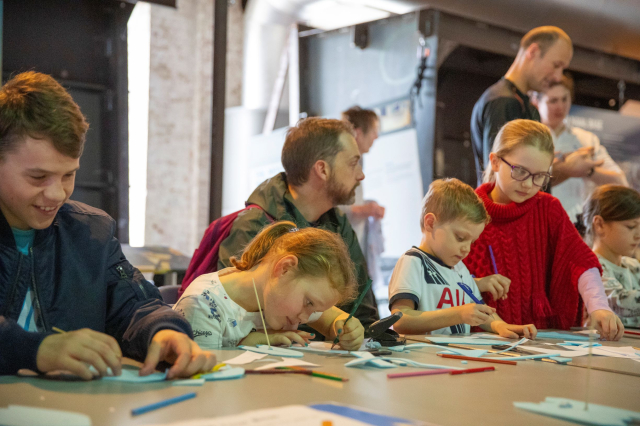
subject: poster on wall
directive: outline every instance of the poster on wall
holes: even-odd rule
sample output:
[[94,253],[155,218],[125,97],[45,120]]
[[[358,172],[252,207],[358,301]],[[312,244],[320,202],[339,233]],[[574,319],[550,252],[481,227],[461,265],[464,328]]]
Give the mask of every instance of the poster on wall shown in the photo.
[[630,185],[640,192],[640,118],[632,116],[621,115],[620,112],[582,106],[573,106],[567,119],[570,125],[584,129],[596,134],[612,158],[624,172]]

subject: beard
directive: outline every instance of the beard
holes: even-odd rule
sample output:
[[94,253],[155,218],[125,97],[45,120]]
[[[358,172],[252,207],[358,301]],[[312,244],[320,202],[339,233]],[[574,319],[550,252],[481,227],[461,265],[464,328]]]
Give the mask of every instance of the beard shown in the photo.
[[347,205],[352,205],[355,201],[356,189],[360,184],[359,182],[350,190],[341,185],[340,184],[335,177],[336,176],[332,173],[328,182],[327,188],[327,192],[329,197],[332,201],[332,206]]

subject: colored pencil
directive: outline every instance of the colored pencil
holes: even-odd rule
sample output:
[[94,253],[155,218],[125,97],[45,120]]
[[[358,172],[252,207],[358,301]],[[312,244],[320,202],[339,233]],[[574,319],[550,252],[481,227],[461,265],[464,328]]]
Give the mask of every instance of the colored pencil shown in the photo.
[[297,371],[291,370],[282,370],[270,369],[266,369],[264,370],[245,370],[245,374],[279,374],[300,374],[311,375],[310,372]]
[[493,250],[491,245],[488,246],[488,247],[493,268],[494,274],[498,274],[497,264],[496,263]]
[[488,358],[471,357],[458,355],[444,354],[436,354],[439,356],[444,358],[448,358],[464,360],[478,361],[480,362],[495,363],[511,365],[517,365],[517,361],[500,360]]
[[479,372],[490,371],[494,371],[496,367],[490,366],[492,367],[470,368],[472,369],[456,370],[452,371],[448,374],[452,375],[456,375],[472,373]]
[[189,393],[176,397],[171,398],[151,404],[147,405],[137,408],[131,410],[131,414],[134,416],[139,415],[161,408],[177,403],[197,397],[194,391],[193,393]]
[[399,373],[395,373],[387,374],[388,379],[411,377],[431,375],[445,374],[457,370],[451,369],[436,369],[432,370],[425,370],[413,372]]
[[[350,313],[348,317],[343,324],[343,329],[349,320],[353,316],[371,287],[372,283],[372,279],[368,279],[368,280],[363,291],[358,298],[354,304]],[[336,336],[333,342],[331,349],[339,343],[339,336]]]
[[311,376],[323,378],[332,380],[341,381],[346,381],[350,380],[339,376],[324,372],[306,369],[301,367],[290,366],[283,368],[291,369],[295,371],[308,372]]

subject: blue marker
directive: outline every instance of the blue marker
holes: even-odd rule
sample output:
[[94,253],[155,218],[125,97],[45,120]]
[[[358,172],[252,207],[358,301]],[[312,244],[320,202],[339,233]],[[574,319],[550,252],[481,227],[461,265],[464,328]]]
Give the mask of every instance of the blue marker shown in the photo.
[[485,302],[475,297],[471,288],[467,285],[463,283],[459,282],[458,281],[458,286],[460,286],[465,293],[470,296],[471,299],[477,304],[485,304]]
[[196,393],[192,392],[177,397],[171,398],[158,402],[137,408],[130,410],[133,416],[139,415],[161,408],[196,397]]

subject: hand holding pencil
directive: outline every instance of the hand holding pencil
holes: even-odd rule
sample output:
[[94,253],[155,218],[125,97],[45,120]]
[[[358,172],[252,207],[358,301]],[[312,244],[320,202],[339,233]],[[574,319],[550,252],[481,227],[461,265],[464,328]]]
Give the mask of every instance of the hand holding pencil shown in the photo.
[[[357,347],[355,346],[356,342],[352,341],[348,342],[345,338],[345,334],[352,334],[344,332],[348,330],[353,330],[350,328],[346,328],[348,322],[353,319],[353,316],[372,286],[372,280],[369,278],[357,300],[353,305],[350,314],[339,327],[338,323],[341,319],[334,321],[334,326],[335,336],[331,349],[340,342],[342,347],[348,350],[355,350],[353,348],[358,349],[364,338],[364,329],[362,329],[362,340],[359,342]],[[362,324],[358,321],[359,326],[362,327]],[[350,348],[348,349],[344,346],[346,345]]]
[[334,322],[333,327],[340,346],[345,350],[358,350],[364,341],[364,328],[360,321],[356,317],[352,317],[346,322],[347,316],[346,314],[341,316]]

